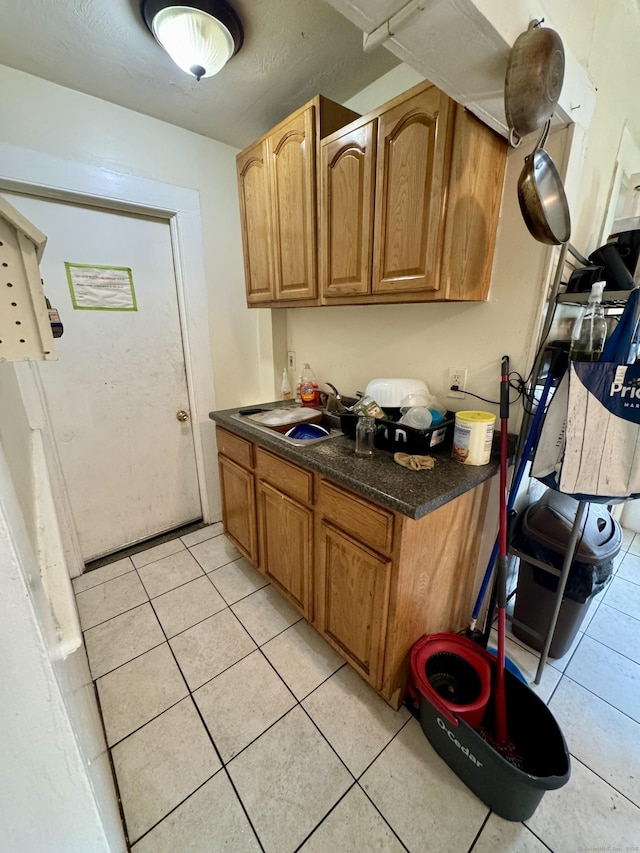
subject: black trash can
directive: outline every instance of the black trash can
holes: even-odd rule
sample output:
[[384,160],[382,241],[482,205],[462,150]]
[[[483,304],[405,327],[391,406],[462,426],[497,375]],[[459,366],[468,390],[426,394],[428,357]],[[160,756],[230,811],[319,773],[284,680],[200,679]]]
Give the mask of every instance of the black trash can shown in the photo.
[[[526,560],[527,555],[558,570],[562,568],[579,502],[567,495],[548,489],[541,499],[527,507],[522,515],[512,544],[521,555],[518,580],[512,630],[514,635],[536,650],[542,650],[546,631],[553,612],[559,578],[551,572]],[[602,591],[610,579],[613,569],[613,560],[620,550],[622,543],[622,531],[619,524],[602,504],[587,504],[573,562],[569,574],[549,654],[553,658],[562,657],[570,647],[581,625],[593,597]]]

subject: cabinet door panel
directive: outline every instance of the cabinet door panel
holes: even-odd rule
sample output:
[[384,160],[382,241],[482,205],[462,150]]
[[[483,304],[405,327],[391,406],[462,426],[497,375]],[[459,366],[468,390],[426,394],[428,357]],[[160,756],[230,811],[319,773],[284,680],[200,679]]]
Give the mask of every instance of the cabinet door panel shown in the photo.
[[298,504],[267,484],[260,482],[258,488],[258,501],[260,540],[260,565],[265,574],[279,589],[284,591],[291,602],[305,617],[310,618],[310,601],[309,590],[313,541],[313,516],[312,511]]
[[376,209],[373,288],[374,294],[422,292],[438,289],[439,267],[442,248],[442,222],[445,206],[445,178],[449,145],[449,98],[432,86],[385,113],[379,118],[376,184]]
[[234,463],[225,457],[219,455],[219,466],[224,525],[225,532],[242,553],[247,557],[252,564],[256,565],[257,559],[256,508],[254,475]]
[[353,666],[375,689],[379,689],[381,683],[387,616],[391,562],[367,549],[346,534],[323,521],[320,526],[320,549],[316,593],[316,626],[330,643],[348,657]]
[[310,107],[279,127],[278,133],[267,138],[273,210],[275,249],[275,276],[276,298],[284,300],[314,298],[317,292],[316,253],[316,209],[314,108]]
[[329,142],[322,148],[321,249],[321,277],[323,297],[362,295],[370,294],[373,233],[375,152],[375,130],[377,123],[375,119]]
[[275,291],[273,262],[271,216],[266,142],[262,141],[238,158],[237,165],[247,297],[248,304],[256,304],[273,300]]
[[459,105],[455,109],[455,133],[451,166],[441,274],[442,287],[449,299],[486,300],[488,295],[504,182],[507,142]]

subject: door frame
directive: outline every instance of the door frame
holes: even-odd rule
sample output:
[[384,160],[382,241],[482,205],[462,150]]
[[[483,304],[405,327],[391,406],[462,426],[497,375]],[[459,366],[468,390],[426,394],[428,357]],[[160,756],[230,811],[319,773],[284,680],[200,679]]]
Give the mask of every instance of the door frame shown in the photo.
[[[214,426],[207,413],[215,408],[214,376],[199,194],[196,190],[63,159],[37,151],[0,143],[0,191],[16,192],[46,199],[89,205],[120,212],[154,216],[169,222],[177,295],[179,320],[183,343],[188,399],[191,415],[197,476],[203,519],[207,524],[221,517],[219,485],[216,475]],[[43,430],[52,482],[59,505],[59,521],[71,577],[80,574],[85,567],[77,537],[67,490],[55,445],[49,415],[37,366],[33,363],[20,363],[16,365],[31,428]]]

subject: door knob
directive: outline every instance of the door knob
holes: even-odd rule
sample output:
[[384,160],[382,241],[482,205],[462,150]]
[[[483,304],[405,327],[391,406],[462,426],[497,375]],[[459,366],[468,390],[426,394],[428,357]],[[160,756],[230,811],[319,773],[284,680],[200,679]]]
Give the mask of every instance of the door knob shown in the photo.
[[176,414],[176,417],[178,421],[184,422],[188,420],[189,416],[188,412],[187,412],[183,410],[179,410]]

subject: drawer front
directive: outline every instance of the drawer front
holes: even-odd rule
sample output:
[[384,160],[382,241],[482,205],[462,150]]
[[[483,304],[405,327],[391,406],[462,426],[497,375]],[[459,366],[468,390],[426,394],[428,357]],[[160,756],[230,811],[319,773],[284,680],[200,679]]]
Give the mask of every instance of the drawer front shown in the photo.
[[311,504],[313,500],[313,473],[287,462],[275,455],[261,448],[256,448],[256,469],[260,479],[271,484],[287,495],[307,504]]
[[230,433],[220,427],[216,427],[216,434],[218,449],[219,453],[229,458],[238,464],[246,468],[253,468],[253,446],[251,442],[234,434]]
[[319,504],[323,517],[349,533],[364,544],[383,554],[390,554],[392,548],[394,517],[392,513],[334,485],[323,479],[320,484],[319,497]]

